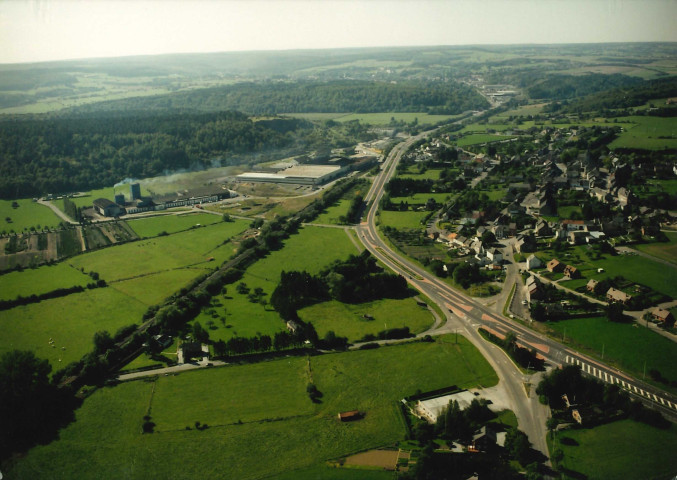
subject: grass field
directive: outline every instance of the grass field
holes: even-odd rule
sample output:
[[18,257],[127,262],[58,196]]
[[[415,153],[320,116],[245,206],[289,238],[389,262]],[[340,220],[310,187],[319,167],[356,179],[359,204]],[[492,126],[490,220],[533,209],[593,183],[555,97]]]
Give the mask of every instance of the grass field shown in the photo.
[[[466,126],[462,129],[455,133],[459,134],[463,134],[477,132],[485,132],[492,129],[499,132],[516,128],[519,128],[519,126],[507,123],[489,123],[483,124],[477,123],[473,123]],[[496,121],[503,121],[506,119],[500,118]]]
[[409,167],[405,172],[396,174],[398,178],[404,178],[418,180],[438,180],[440,175],[441,169],[435,169],[427,168],[422,174],[417,168]]
[[351,199],[341,199],[338,203],[328,208],[313,221],[313,223],[320,224],[333,224],[338,225],[339,221],[338,220],[340,216],[346,215],[349,209],[351,203]]
[[[556,255],[552,252],[545,250],[541,252],[547,260],[554,257],[563,262],[571,264],[578,268],[584,278],[579,280],[569,281],[564,284],[568,288],[574,288],[586,284],[589,279],[601,280],[621,275],[631,281],[645,285],[656,291],[667,295],[673,298],[677,298],[677,269],[666,268],[665,265],[637,255],[623,255],[613,256],[605,255],[599,260],[593,260],[588,256],[588,246],[576,246],[565,255]],[[605,272],[597,273],[597,268],[603,268]]]
[[205,271],[202,269],[195,269],[187,268],[185,269],[172,270],[144,276],[137,278],[110,283],[110,287],[148,306],[160,304],[165,299],[185,286]]
[[359,468],[339,468],[326,465],[319,465],[313,467],[290,471],[271,477],[271,480],[316,480],[320,479],[325,480],[393,480],[397,478],[396,472],[390,472],[382,470]]
[[[284,249],[271,253],[248,268],[242,279],[235,284],[227,286],[227,293],[215,296],[211,305],[203,309],[196,319],[205,329],[210,320],[215,324],[208,331],[212,340],[227,340],[235,336],[251,337],[258,334],[271,335],[286,328],[277,312],[269,306],[251,302],[246,294],[239,294],[236,289],[237,283],[243,282],[252,291],[258,287],[263,289],[267,302],[277,285],[282,271],[305,270],[314,275],[333,261],[346,259],[350,254],[358,254],[357,250],[344,230],[332,228],[304,227],[295,235],[286,240]],[[331,245],[332,249],[327,249],[326,245]]]
[[560,341],[566,334],[566,342],[574,345],[583,352],[599,357],[604,353],[604,361],[611,364],[616,364],[621,368],[641,377],[643,375],[645,362],[647,372],[654,368],[658,370],[667,378],[671,380],[677,380],[677,365],[672,361],[677,355],[677,343],[643,327],[637,326],[633,323],[613,323],[602,317],[591,317],[566,320],[548,323],[548,327],[555,332]]
[[142,219],[131,220],[127,222],[140,238],[147,238],[154,237],[162,232],[166,232],[170,234],[189,229],[197,224],[204,225],[209,225],[223,221],[221,217],[213,214],[195,213],[177,215],[166,215],[158,216]]
[[[38,228],[39,227],[56,227],[62,221],[50,208],[27,199],[15,200],[19,206],[15,208],[12,207],[12,201],[4,200],[0,200],[0,232],[20,232],[28,230],[32,227]],[[10,219],[9,223],[6,218]]]
[[10,272],[0,276],[0,300],[10,300],[15,298],[20,295],[26,297],[34,294],[38,295],[52,291],[61,288],[66,288],[74,286],[84,286],[93,281],[90,277],[64,263],[60,263],[52,266],[45,266],[34,269],[26,269],[22,271],[18,271]]
[[[673,424],[668,430],[662,430],[631,420],[623,420],[589,429],[563,431],[557,434],[557,447],[562,449],[564,453],[563,466],[569,470],[584,475],[589,480],[623,479],[628,480],[646,480],[671,478],[677,470],[677,458],[671,454],[677,442],[677,427]],[[566,445],[561,442],[562,438],[573,439],[578,445]],[[566,478],[582,478],[579,476],[571,475]]]
[[677,232],[665,232],[670,242],[662,243],[640,244],[632,246],[633,248],[663,260],[677,264]]
[[[218,368],[158,378],[155,384],[139,381],[104,388],[94,393],[76,413],[76,422],[60,432],[60,439],[48,445],[36,447],[6,472],[10,478],[36,478],[47,472],[54,478],[167,478],[222,477],[225,471],[229,478],[254,479],[277,475],[298,478],[312,478],[312,471],[324,471],[324,461],[373,447],[392,444],[404,438],[405,430],[396,407],[398,400],[418,390],[431,390],[455,384],[461,387],[496,385],[497,377],[476,349],[460,336],[457,346],[450,337],[443,337],[432,343],[418,343],[306,358],[287,358],[259,364]],[[352,423],[341,423],[336,418],[337,412],[358,409],[366,414],[363,419]],[[312,404],[305,392],[310,373],[322,396],[321,403]],[[158,433],[141,435],[142,417],[149,411]],[[197,420],[211,427],[200,432],[193,427]],[[347,474],[328,478],[362,478],[366,476]]]
[[461,147],[486,143],[495,142],[503,140],[507,140],[513,138],[517,138],[514,136],[502,135],[480,134],[472,134],[464,136],[456,141],[457,146]]
[[[427,308],[419,306],[413,298],[399,300],[387,299],[361,304],[345,304],[335,301],[324,302],[300,310],[299,315],[302,320],[311,322],[315,327],[320,337],[324,337],[328,330],[333,330],[337,335],[346,337],[351,341],[355,341],[361,338],[366,334],[375,334],[387,328],[397,328],[408,326],[412,333],[419,333],[425,330],[433,324],[434,318]],[[374,318],[365,318],[364,315],[369,315]]]
[[418,229],[423,229],[424,227],[420,222],[431,212],[423,211],[408,211],[404,212],[390,211],[379,211],[380,225],[383,226],[388,226],[399,229],[403,228]]
[[[16,349],[24,349],[33,350],[37,357],[49,360],[55,371],[73,361],[78,360],[93,349],[92,337],[97,331],[106,330],[113,334],[121,327],[140,322],[147,306],[109,287],[91,290],[4,311],[0,314],[0,329],[3,339],[0,343],[0,353]],[[56,343],[53,349],[49,344],[50,337]]]
[[637,125],[633,127],[624,126],[624,130],[618,138],[609,144],[609,149],[622,148],[637,148],[651,150],[657,150],[667,148],[677,148],[677,118],[668,118],[648,116],[633,116],[620,119],[618,121],[631,122]]
[[392,197],[391,200],[394,204],[398,204],[401,202],[406,202],[410,204],[418,204],[422,205],[426,203],[428,199],[433,198],[438,203],[443,203],[450,199],[453,194],[447,193],[419,193],[404,197]]
[[573,214],[579,215],[579,218],[582,218],[582,210],[580,206],[559,206],[557,209],[557,213],[560,218],[565,219],[571,219]]
[[[211,269],[215,267],[233,254],[233,247],[228,245],[218,248],[224,241],[246,229],[249,222],[239,220],[232,222],[222,222],[171,235],[126,244],[96,251],[75,257],[68,262],[78,268],[83,267],[87,272],[96,271],[107,281],[135,278],[139,276],[192,266]],[[212,256],[215,261],[208,261]]]

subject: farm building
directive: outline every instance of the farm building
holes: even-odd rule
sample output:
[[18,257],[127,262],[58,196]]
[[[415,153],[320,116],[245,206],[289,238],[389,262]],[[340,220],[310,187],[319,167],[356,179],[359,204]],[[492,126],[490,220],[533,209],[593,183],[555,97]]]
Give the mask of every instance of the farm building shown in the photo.
[[241,182],[257,182],[280,183],[308,185],[321,185],[346,173],[350,168],[347,166],[307,165],[296,165],[274,173],[256,172],[248,172],[236,176],[236,179]]
[[107,199],[103,198],[95,199],[93,203],[94,208],[100,215],[108,217],[114,217],[125,213],[125,210],[115,203]]
[[446,409],[451,401],[457,401],[461,410],[467,408],[475,397],[474,393],[467,391],[463,391],[457,393],[429,399],[425,400],[420,400],[417,402],[416,409],[417,413],[431,423],[436,423],[438,418]]
[[357,410],[352,410],[354,411],[340,412],[338,415],[339,420],[343,422],[357,420],[361,419],[363,416],[363,414]]

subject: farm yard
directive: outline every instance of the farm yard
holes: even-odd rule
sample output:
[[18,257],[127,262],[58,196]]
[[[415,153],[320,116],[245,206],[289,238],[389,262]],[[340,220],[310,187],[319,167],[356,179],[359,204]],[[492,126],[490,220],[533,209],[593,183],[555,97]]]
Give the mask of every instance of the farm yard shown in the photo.
[[[395,403],[418,389],[427,391],[455,384],[461,387],[496,385],[497,378],[489,365],[462,336],[456,345],[452,337],[440,337],[434,343],[418,342],[372,350],[283,359],[257,364],[217,368],[106,387],[94,393],[76,413],[76,421],[60,433],[60,439],[48,445],[35,447],[7,473],[13,477],[30,477],[48,469],[57,477],[116,477],[139,478],[176,476],[177,471],[199,472],[205,476],[219,476],[226,469],[233,478],[252,479],[279,475],[283,478],[300,468],[298,478],[304,478],[304,472],[325,472],[325,461],[363,450],[391,444],[404,438],[405,430]],[[336,418],[337,412],[358,409],[366,414],[357,422],[341,423]],[[320,403],[312,403],[304,390],[311,380],[323,394]],[[142,435],[141,426],[146,413],[152,417],[156,433]],[[370,477],[367,470],[363,475],[338,474],[327,478],[389,478],[384,476]],[[134,468],[118,463],[118,458],[134,458]],[[276,462],[261,462],[260,458],[275,458]],[[90,459],[85,469],[82,463],[84,458]],[[432,361],[441,368],[428,368]]]

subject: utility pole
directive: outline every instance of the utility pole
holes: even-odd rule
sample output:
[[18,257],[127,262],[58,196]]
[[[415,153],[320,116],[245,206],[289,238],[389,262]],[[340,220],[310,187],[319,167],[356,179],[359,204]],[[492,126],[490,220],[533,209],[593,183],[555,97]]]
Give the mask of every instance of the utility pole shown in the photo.
[[646,370],[646,359],[644,363],[643,376],[643,380],[645,380]]
[[604,355],[605,345],[603,342],[602,356],[602,360],[604,359]]

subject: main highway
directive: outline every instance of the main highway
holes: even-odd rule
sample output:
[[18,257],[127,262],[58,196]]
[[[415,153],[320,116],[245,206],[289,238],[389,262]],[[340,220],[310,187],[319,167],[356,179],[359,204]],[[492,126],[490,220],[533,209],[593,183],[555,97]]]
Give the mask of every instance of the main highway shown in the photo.
[[[396,145],[384,161],[381,170],[364,199],[367,205],[366,219],[356,227],[359,239],[370,252],[384,264],[408,280],[411,285],[434,301],[446,314],[448,322],[433,333],[438,334],[460,332],[475,345],[495,369],[500,379],[499,383],[509,396],[520,427],[528,436],[534,448],[549,456],[545,440],[547,432],[545,424],[549,414],[548,408],[540,405],[534,391],[540,375],[536,375],[531,378],[523,374],[498,347],[485,341],[477,332],[481,326],[503,335],[512,331],[517,337],[517,343],[528,348],[534,348],[552,366],[571,364],[580,366],[583,372],[607,383],[616,384],[635,398],[641,399],[645,404],[659,411],[672,421],[677,421],[677,397],[672,395],[601,362],[570,349],[566,346],[527,327],[492,311],[475,299],[452,288],[440,279],[391,249],[378,234],[376,223],[379,202],[383,195],[385,185],[393,175],[400,159],[414,143],[428,136],[432,132],[425,132]],[[525,382],[533,384],[528,395],[524,387]]]

